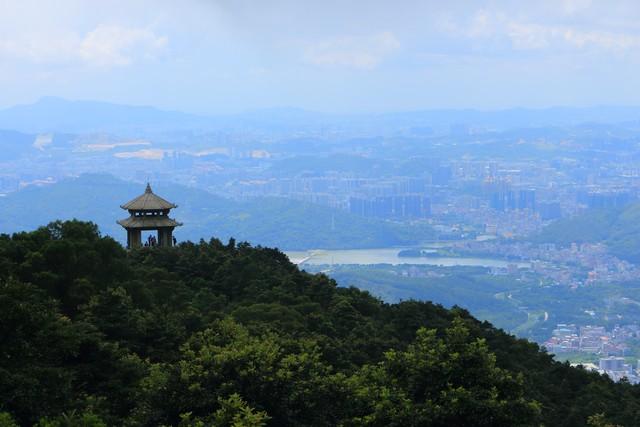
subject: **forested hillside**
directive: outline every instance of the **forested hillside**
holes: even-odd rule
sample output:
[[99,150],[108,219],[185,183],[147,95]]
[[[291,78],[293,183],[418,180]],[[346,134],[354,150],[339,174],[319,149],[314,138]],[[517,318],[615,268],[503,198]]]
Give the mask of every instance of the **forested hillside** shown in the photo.
[[415,301],[387,304],[356,288],[342,288],[325,276],[302,273],[278,250],[220,241],[183,242],[177,248],[144,248],[127,252],[110,237],[101,237],[93,224],[73,221],[53,223],[36,231],[0,236],[0,425],[79,426],[125,425],[236,426],[533,426],[636,425],[640,415],[640,388],[558,363],[532,343],[515,338],[473,318],[464,310]]
[[640,204],[635,203],[622,208],[600,209],[591,210],[575,217],[562,219],[555,222],[546,227],[541,233],[532,239],[538,242],[555,243],[563,245],[574,243],[605,243],[610,249],[611,253],[620,258],[636,263],[640,262]]

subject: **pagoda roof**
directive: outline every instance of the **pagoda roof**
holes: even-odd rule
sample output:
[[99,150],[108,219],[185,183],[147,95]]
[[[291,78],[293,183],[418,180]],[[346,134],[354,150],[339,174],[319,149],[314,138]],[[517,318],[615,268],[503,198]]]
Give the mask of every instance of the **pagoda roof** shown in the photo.
[[149,229],[153,229],[167,227],[173,227],[180,226],[183,224],[163,215],[158,215],[156,216],[132,216],[118,221],[116,222],[125,228]]
[[154,194],[149,184],[148,183],[145,192],[141,195],[121,206],[122,209],[135,211],[156,210],[165,210],[175,208],[178,206]]

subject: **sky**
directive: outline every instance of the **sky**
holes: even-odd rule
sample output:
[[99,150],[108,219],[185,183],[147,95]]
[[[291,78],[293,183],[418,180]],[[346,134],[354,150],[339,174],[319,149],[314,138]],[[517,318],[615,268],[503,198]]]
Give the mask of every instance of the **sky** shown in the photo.
[[327,112],[383,112],[449,108],[497,109],[519,107],[637,105],[640,91],[640,3],[635,0],[438,1],[228,0],[99,0],[0,0],[0,108],[34,101],[43,96],[97,100],[211,114],[279,107],[294,107]]

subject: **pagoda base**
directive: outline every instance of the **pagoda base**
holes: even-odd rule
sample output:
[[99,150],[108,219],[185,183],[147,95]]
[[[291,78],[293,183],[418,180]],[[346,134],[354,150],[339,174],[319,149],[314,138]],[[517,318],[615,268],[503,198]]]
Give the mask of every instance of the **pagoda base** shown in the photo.
[[152,229],[144,228],[146,229],[136,228],[127,228],[127,246],[129,249],[137,247],[142,247],[143,245],[141,237],[141,232],[146,230],[157,231],[157,245],[161,247],[173,247],[173,227],[161,227],[163,228]]

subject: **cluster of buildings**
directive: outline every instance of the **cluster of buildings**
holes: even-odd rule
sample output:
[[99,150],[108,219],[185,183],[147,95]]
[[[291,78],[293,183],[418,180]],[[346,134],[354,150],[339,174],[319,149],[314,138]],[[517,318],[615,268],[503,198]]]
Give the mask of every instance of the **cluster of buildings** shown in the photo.
[[407,195],[386,196],[382,196],[370,198],[352,197],[349,200],[349,213],[367,217],[410,219],[426,218],[431,216],[431,203],[429,198],[420,194],[405,194]]
[[621,207],[631,202],[633,198],[630,191],[623,189],[614,189],[610,190],[601,190],[581,191],[577,193],[577,201],[584,204],[590,209],[599,208],[612,208]]
[[640,360],[629,364],[630,357],[625,357],[629,351],[629,344],[640,339],[640,326],[636,324],[617,326],[612,330],[608,332],[604,326],[587,326],[577,327],[573,324],[558,324],[557,328],[553,330],[552,335],[543,345],[552,354],[573,353],[593,354],[601,356],[597,364],[593,363],[572,363],[573,366],[581,365],[586,369],[607,375],[614,381],[625,379],[633,384],[640,384]]
[[635,370],[633,364],[627,363],[624,357],[609,356],[609,357],[600,358],[598,364],[590,363],[575,363],[571,366],[576,366],[580,365],[587,369],[605,375],[609,376],[612,380],[617,382],[623,379],[632,384],[640,384],[640,361],[637,362]]
[[640,279],[640,267],[634,264],[611,255],[604,244],[574,244],[564,247],[553,244],[539,244],[527,242],[509,242],[493,240],[483,241],[463,241],[451,243],[451,249],[462,255],[480,255],[529,262],[531,271],[549,280],[551,284],[576,287],[592,285],[603,282],[622,282]]
[[[336,170],[298,170],[292,174],[260,172],[259,177],[230,180],[222,187],[214,186],[209,189],[236,198],[245,198],[270,196],[297,199],[345,210],[356,215],[394,220],[428,219],[432,223],[443,225],[464,224],[473,228],[476,234],[488,233],[506,237],[527,235],[537,232],[550,221],[590,209],[620,207],[637,200],[640,189],[640,176],[615,163],[608,163],[605,155],[598,173],[593,173],[594,165],[582,165],[580,161],[569,159],[550,161],[459,159],[435,160],[421,168],[388,168],[377,173],[363,169],[357,160],[353,160],[353,171],[345,171],[350,165],[341,163]],[[270,161],[278,159],[278,153],[274,153]]]
[[614,356],[623,357],[627,355],[631,342],[640,339],[640,326],[636,324],[617,326],[608,332],[604,326],[587,325],[578,327],[574,324],[558,324],[556,328],[552,331],[552,335],[543,345],[549,352],[554,354],[569,353],[580,353],[593,354],[605,356]]
[[350,174],[331,173],[324,176],[273,177],[260,180],[236,180],[225,188],[237,198],[265,197],[269,196],[284,197],[301,200],[349,211],[357,215],[370,217],[393,218],[423,218],[431,215],[430,198],[427,194],[432,181],[431,177],[410,177],[370,178],[354,177]]

